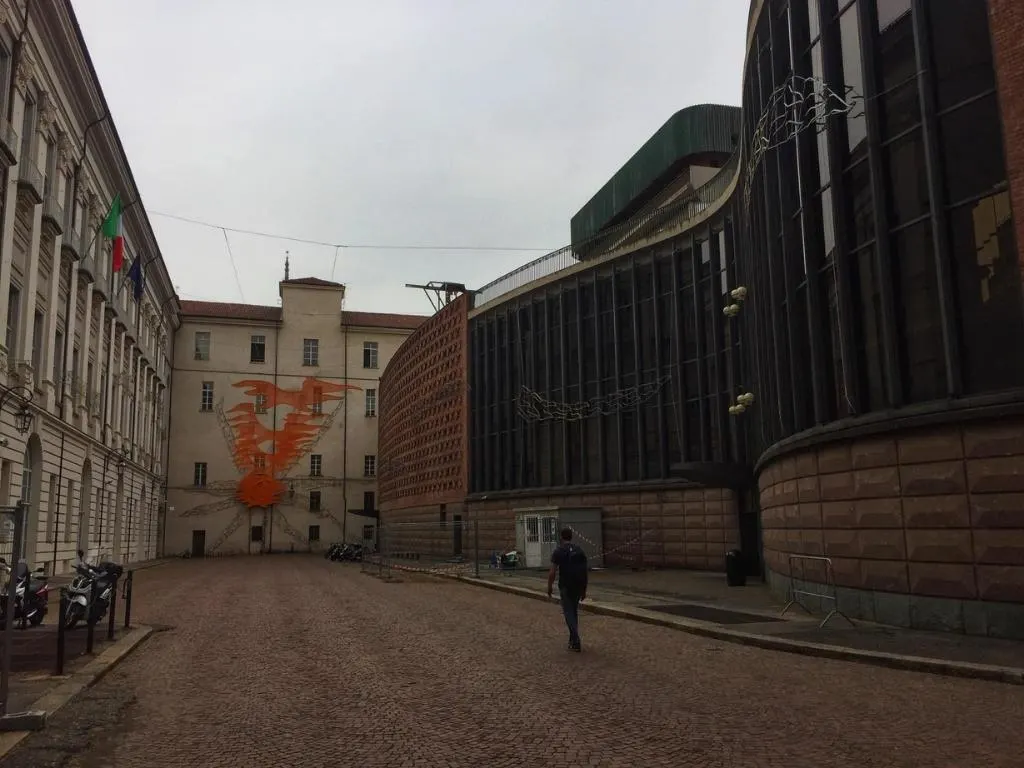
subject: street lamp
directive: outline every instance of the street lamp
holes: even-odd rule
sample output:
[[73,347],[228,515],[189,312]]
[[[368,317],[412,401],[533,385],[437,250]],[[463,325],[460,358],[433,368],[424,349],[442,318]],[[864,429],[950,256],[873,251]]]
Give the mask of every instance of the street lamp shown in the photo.
[[29,386],[16,385],[0,389],[0,413],[5,404],[12,399],[19,403],[18,409],[14,414],[14,424],[19,434],[24,435],[31,430],[34,419],[34,415],[29,405],[34,393]]

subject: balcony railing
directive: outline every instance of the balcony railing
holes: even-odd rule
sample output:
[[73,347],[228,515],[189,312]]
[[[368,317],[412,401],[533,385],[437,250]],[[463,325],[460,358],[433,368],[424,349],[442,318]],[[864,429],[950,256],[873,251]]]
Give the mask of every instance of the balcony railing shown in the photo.
[[645,212],[598,233],[584,241],[561,248],[526,264],[489,283],[475,292],[473,299],[474,309],[532,282],[553,275],[586,260],[592,260],[666,233],[683,230],[707,211],[728,191],[735,178],[739,165],[739,154],[737,151],[712,179],[689,194],[658,209]]
[[23,191],[34,204],[43,203],[43,175],[35,162],[27,158],[22,158],[18,166],[18,184],[19,190]]
[[43,205],[42,219],[44,227],[48,228],[53,235],[59,234],[63,234],[64,230],[65,215],[62,202],[57,194],[55,189],[51,187],[49,191],[44,194],[45,199]]

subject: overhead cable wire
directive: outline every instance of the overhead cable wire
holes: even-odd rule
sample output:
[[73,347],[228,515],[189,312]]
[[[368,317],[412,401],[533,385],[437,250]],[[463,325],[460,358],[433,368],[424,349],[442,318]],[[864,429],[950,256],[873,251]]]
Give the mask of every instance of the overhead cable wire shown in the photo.
[[174,214],[150,210],[148,215],[176,220],[195,225],[223,231],[303,244],[341,249],[413,250],[458,251],[530,252],[552,252],[552,248],[490,246],[401,244],[357,243],[339,243],[225,226]]
[[245,298],[236,264],[231,247],[227,231],[225,228],[221,228],[224,239],[236,282],[242,302],[245,303]]

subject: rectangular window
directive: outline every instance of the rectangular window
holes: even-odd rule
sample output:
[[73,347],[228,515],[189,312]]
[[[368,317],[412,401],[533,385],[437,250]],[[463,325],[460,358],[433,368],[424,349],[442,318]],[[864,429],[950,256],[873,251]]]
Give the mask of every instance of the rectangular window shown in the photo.
[[57,164],[57,157],[56,146],[53,140],[47,137],[45,141],[46,151],[46,173],[44,181],[44,196],[47,201],[52,200],[51,195],[55,194],[57,186],[56,182]]
[[251,542],[256,543],[261,543],[263,540],[263,525],[255,525],[251,527],[251,534],[250,538]]
[[260,393],[256,395],[255,406],[255,412],[258,414],[267,414],[267,404],[268,400],[265,394]]
[[35,143],[37,115],[36,102],[34,96],[27,94],[24,107],[23,120],[21,153],[19,159],[19,163],[35,163],[35,158],[31,156]]
[[319,415],[323,413],[323,391],[322,387],[316,386],[313,389],[312,413]]
[[194,465],[194,487],[205,487],[207,482],[207,463],[203,462],[196,462]]
[[17,351],[15,347],[17,336],[18,325],[17,321],[19,316],[20,304],[20,292],[18,288],[12,285],[9,290],[9,302],[7,316],[7,323],[5,343],[9,358],[12,359],[16,358]]
[[377,404],[376,389],[365,389],[365,415],[368,417],[375,417],[377,414]]
[[53,382],[59,386],[63,378],[64,354],[64,335],[61,330],[57,330],[55,334],[54,357],[54,377]]
[[[56,522],[57,508],[59,504],[59,488],[58,481],[59,477],[57,473],[51,473],[49,483],[48,506],[47,534],[46,541],[53,542],[56,535]],[[65,520],[69,519],[65,516]]]
[[214,387],[213,382],[202,382],[201,403],[201,411],[208,412],[213,410],[213,405]]
[[365,491],[363,495],[364,498],[363,507],[364,512],[372,512],[375,508],[375,491]]
[[322,455],[318,454],[310,454],[310,468],[309,472],[311,477],[318,477],[322,475]]
[[33,320],[33,337],[31,361],[34,373],[35,379],[37,385],[41,382],[43,354],[44,315],[41,311],[36,311]]
[[318,346],[318,339],[313,339],[307,338],[303,340],[303,365],[315,367],[319,365]]
[[364,342],[363,349],[363,367],[367,369],[378,369],[378,342]]
[[315,543],[320,541],[320,525],[310,525],[308,528],[308,541],[311,543]]
[[266,469],[266,456],[263,454],[258,454],[254,456],[254,467],[257,472],[264,472]]
[[373,542],[375,537],[375,529],[373,525],[363,525],[363,540],[366,542]]
[[440,504],[439,518],[440,526],[442,529],[446,527],[447,521],[447,513],[445,504]]
[[250,363],[264,363],[266,359],[266,339],[265,335],[252,335],[250,349]]
[[376,476],[376,455],[364,455],[364,476],[371,478]]
[[196,331],[194,337],[195,342],[194,349],[194,360],[203,361],[209,360],[210,350],[210,340],[211,336],[210,332],[204,331]]
[[309,491],[309,510],[313,512],[317,512],[321,510],[321,491]]

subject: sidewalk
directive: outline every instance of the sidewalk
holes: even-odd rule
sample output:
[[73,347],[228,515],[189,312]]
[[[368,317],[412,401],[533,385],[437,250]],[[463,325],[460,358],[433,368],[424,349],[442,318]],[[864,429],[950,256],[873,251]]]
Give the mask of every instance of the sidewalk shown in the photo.
[[[584,610],[662,625],[696,634],[773,649],[952,675],[1024,684],[1024,643],[1010,640],[896,628],[855,620],[853,627],[843,616],[834,616],[824,628],[819,627],[823,616],[810,616],[795,605],[780,617],[784,603],[772,595],[764,584],[755,580],[744,587],[727,587],[724,574],[692,571],[637,571],[603,570],[592,572]],[[471,584],[546,600],[546,571],[500,572],[481,566],[479,579],[474,577],[471,567],[448,575]]]

